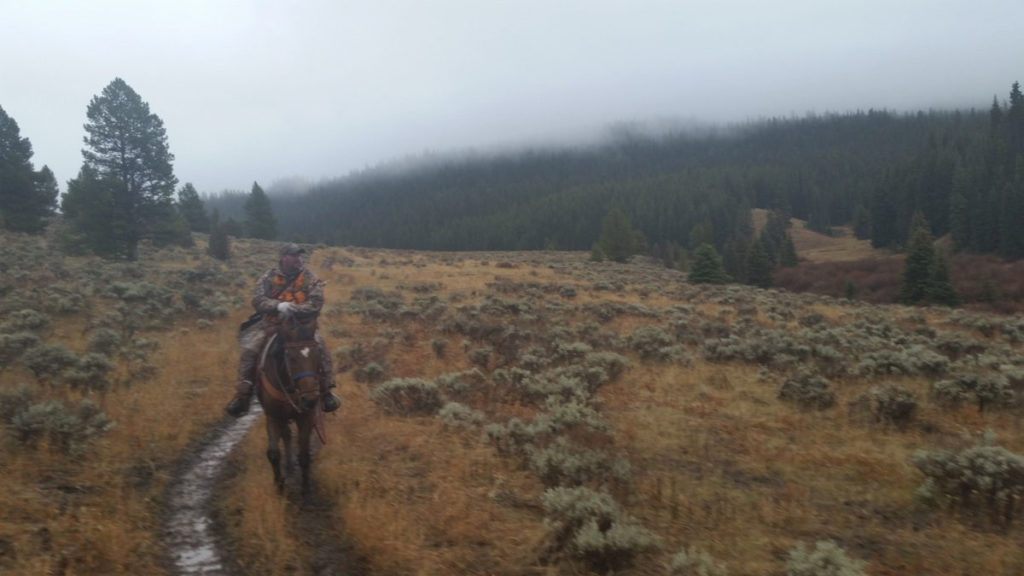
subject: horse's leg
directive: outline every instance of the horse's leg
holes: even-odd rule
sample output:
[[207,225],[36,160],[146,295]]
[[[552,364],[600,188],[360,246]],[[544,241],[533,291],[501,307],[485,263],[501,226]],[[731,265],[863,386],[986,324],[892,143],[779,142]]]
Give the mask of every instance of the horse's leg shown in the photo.
[[273,472],[274,482],[279,490],[283,488],[284,483],[284,479],[281,472],[281,453],[279,447],[280,438],[279,425],[277,420],[268,415],[266,419],[267,441],[267,457],[269,461]]
[[311,486],[310,472],[311,456],[311,440],[313,424],[313,415],[308,412],[297,421],[297,426],[299,449],[299,464],[301,469],[302,481],[301,490],[304,498],[309,497]]
[[294,469],[294,458],[292,440],[292,432],[290,424],[287,420],[283,420],[281,426],[281,436],[284,446],[284,470],[286,476],[290,476]]

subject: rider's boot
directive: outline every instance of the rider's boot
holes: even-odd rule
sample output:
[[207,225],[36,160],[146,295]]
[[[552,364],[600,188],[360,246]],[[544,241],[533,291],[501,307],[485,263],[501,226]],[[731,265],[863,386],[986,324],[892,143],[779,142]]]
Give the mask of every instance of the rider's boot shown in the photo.
[[340,406],[340,399],[331,391],[335,386],[333,379],[321,378],[320,381],[320,389],[322,405],[322,408],[325,413],[336,411]]
[[247,380],[242,380],[237,384],[235,395],[224,410],[230,415],[237,418],[247,413],[249,408],[253,391],[253,384]]

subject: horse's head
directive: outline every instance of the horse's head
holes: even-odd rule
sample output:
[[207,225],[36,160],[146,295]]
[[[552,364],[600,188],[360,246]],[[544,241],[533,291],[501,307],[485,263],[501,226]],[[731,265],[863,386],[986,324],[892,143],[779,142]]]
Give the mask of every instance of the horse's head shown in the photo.
[[280,333],[284,341],[284,351],[285,363],[291,382],[291,389],[298,398],[298,406],[303,410],[312,410],[316,408],[320,393],[319,377],[320,357],[320,351],[315,340],[316,319],[307,322],[293,321],[283,323]]
[[284,351],[289,374],[294,392],[298,396],[299,406],[304,410],[311,410],[315,408],[319,398],[319,380],[318,373],[320,357],[318,348],[314,340],[300,342],[286,342]]

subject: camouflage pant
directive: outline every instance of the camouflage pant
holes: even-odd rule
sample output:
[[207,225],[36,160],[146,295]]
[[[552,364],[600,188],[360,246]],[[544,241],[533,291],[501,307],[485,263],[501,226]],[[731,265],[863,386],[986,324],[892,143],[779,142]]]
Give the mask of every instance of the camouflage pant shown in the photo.
[[[238,372],[238,381],[251,380],[253,371],[256,366],[262,349],[266,342],[267,336],[263,327],[257,324],[240,333],[238,339],[241,350]],[[320,353],[320,376],[323,383],[330,388],[333,384],[333,365],[331,356],[325,342],[318,329],[314,336]]]

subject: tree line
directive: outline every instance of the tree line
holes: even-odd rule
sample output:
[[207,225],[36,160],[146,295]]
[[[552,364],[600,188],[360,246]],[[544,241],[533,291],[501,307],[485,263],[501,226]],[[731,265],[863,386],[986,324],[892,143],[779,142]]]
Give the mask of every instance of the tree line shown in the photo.
[[59,234],[59,244],[69,252],[88,250],[107,258],[132,260],[137,257],[138,244],[145,240],[157,246],[193,244],[191,232],[211,233],[210,252],[221,259],[229,255],[229,235],[273,239],[277,236],[276,222],[269,198],[256,182],[245,204],[246,216],[242,224],[229,218],[222,222],[217,211],[208,213],[204,202],[192,183],[186,183],[175,193],[178,180],[173,171],[173,160],[162,121],[124,80],[115,77],[87,106],[82,166],[77,176],[69,181],[66,194],[61,198],[53,172],[45,165],[38,171],[33,167],[31,141],[21,135],[18,123],[0,107],[0,225],[11,231],[40,233],[59,211],[64,225]]
[[[191,184],[178,185],[162,121],[124,80],[116,77],[87,107],[82,167],[58,205],[56,182],[48,168],[33,169],[31,143],[20,135],[16,122],[0,109],[0,216],[6,229],[37,232],[58,212],[66,223],[65,244],[114,258],[134,259],[139,241],[167,244],[192,242],[190,231],[208,232],[224,257],[229,237],[247,236],[337,245],[444,250],[590,249],[596,257],[621,258],[622,250],[647,252],[673,266],[687,266],[703,244],[714,248],[731,280],[764,284],[763,269],[791,263],[788,217],[804,219],[810,228],[828,234],[835,225],[851,224],[856,234],[881,248],[904,249],[910,237],[914,215],[920,213],[933,238],[949,234],[956,249],[1020,258],[1024,251],[1024,161],[1024,103],[1018,82],[1012,85],[1007,101],[994,98],[989,110],[932,111],[904,114],[875,110],[756,121],[734,126],[650,134],[624,125],[606,142],[585,147],[535,148],[512,153],[430,158],[384,165],[320,184],[305,193],[272,198],[254,181],[251,191],[201,197]],[[750,216],[752,207],[770,210],[770,229],[756,235]],[[630,238],[603,239],[605,228],[622,229],[625,222]]]
[[[828,234],[834,226],[851,224],[860,238],[869,238],[876,247],[903,249],[909,237],[912,215],[921,212],[935,237],[951,234],[957,249],[997,253],[1008,258],[1024,257],[1024,227],[1017,224],[1024,206],[1021,188],[1024,103],[1015,82],[1007,102],[993,101],[991,110],[933,111],[903,114],[877,110],[758,121],[696,133],[682,132],[651,135],[625,128],[604,144],[575,148],[538,148],[505,154],[428,158],[419,162],[382,166],[320,184],[303,194],[274,198],[280,234],[293,240],[341,245],[440,250],[589,250],[600,235],[603,220],[612,209],[621,211],[646,240],[647,247],[655,256],[689,255],[704,242],[714,247],[726,262],[740,261],[754,239],[746,214],[758,207],[805,220],[810,228]],[[208,198],[208,204],[230,210],[239,204],[238,194]]]

